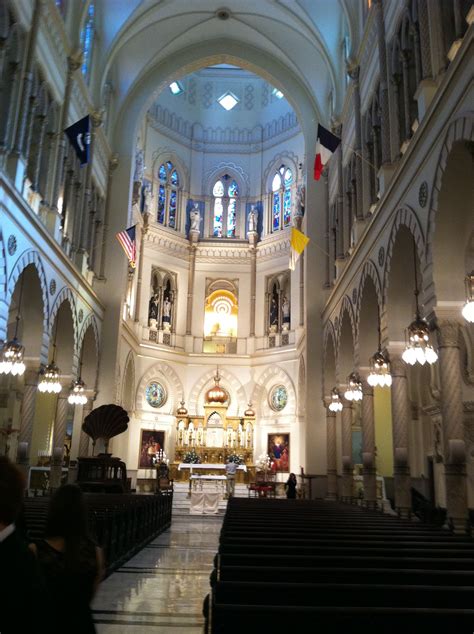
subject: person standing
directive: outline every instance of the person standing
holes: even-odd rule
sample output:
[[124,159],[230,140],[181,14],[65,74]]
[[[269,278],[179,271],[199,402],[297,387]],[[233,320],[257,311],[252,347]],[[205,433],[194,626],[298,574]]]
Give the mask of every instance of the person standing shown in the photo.
[[[77,485],[68,484],[59,488],[51,499],[46,522],[45,538],[30,545],[30,549],[36,555],[49,597],[55,606],[55,618],[53,623],[49,623],[48,628],[51,633],[67,632],[77,634],[92,634],[96,632],[90,607],[90,603],[103,576],[103,559],[102,550],[96,546],[89,536],[86,507],[83,493]],[[72,616],[70,611],[72,599],[75,611]]]
[[297,481],[296,476],[294,473],[290,473],[289,477],[285,485],[287,499],[296,499],[296,493]]
[[228,500],[229,499],[234,496],[235,492],[235,480],[237,468],[237,464],[232,460],[234,459],[229,459],[225,467],[227,481],[226,479],[226,486]]

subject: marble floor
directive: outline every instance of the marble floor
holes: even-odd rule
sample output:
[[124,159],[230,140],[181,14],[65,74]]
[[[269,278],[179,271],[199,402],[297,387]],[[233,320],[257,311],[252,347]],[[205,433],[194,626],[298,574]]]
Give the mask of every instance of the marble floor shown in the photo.
[[202,603],[209,590],[209,576],[213,566],[213,559],[218,547],[218,539],[223,516],[174,516],[171,528],[152,542],[103,582],[92,606],[98,634],[138,634],[156,632],[163,634],[183,632],[187,634],[201,634],[203,630]]

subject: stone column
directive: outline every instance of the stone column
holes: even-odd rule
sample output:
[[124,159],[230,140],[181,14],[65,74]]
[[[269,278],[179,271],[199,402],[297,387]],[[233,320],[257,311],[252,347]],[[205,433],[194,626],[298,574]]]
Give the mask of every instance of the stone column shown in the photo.
[[51,201],[52,209],[57,212],[58,210],[57,204],[58,204],[59,193],[63,178],[64,159],[66,144],[66,138],[63,130],[67,127],[74,76],[75,71],[80,68],[81,62],[77,57],[68,56],[68,71],[66,81],[64,100],[62,106],[58,132],[57,137],[57,144],[55,150],[55,166],[54,185],[52,189],[52,196]]
[[20,416],[20,426],[18,440],[18,444],[23,443],[27,443],[28,449],[28,456],[31,445],[32,436],[35,413],[37,388],[38,382],[38,368],[27,368],[24,375],[24,385]]
[[24,148],[24,143],[26,132],[28,115],[30,108],[30,100],[33,78],[33,69],[36,58],[37,41],[43,2],[43,0],[36,0],[29,34],[29,38],[26,58],[24,70],[23,83],[19,113],[18,123],[16,131],[14,147],[13,152],[19,157]]
[[447,510],[448,519],[454,531],[459,533],[467,530],[467,514],[466,453],[463,424],[463,412],[461,363],[459,346],[460,328],[459,322],[454,319],[440,319],[438,323],[439,357],[439,364],[441,395],[441,407],[444,443],[444,452]]
[[375,0],[375,4],[377,33],[377,44],[379,60],[380,84],[381,129],[382,143],[382,164],[390,164],[390,129],[389,110],[388,87],[387,59],[386,52],[386,44],[383,5],[383,0]]
[[408,426],[411,419],[411,411],[406,370],[406,365],[399,356],[391,355],[391,363],[392,383],[391,390],[392,424],[394,463],[395,505],[397,513],[403,517],[409,517],[411,513],[411,494],[410,490],[411,484],[410,470],[408,456]]
[[68,394],[64,389],[58,396],[56,409],[56,413],[53,431],[53,451],[60,448],[62,451],[66,434],[66,426],[68,410]]
[[355,163],[356,199],[355,211],[357,220],[364,220],[362,176],[362,161],[361,157],[362,147],[361,116],[361,102],[359,78],[359,66],[355,66],[349,69],[349,73],[352,80],[353,88],[354,120],[355,119]]
[[336,437],[336,412],[330,411],[328,405],[331,400],[330,398],[326,400],[327,445],[327,494],[326,498],[329,500],[337,500],[337,463],[336,454],[337,450]]
[[250,337],[255,337],[255,325],[256,291],[256,255],[257,257],[256,247],[258,235],[256,231],[249,231],[248,234],[249,246],[251,262],[250,285],[250,326],[249,333]]
[[352,415],[353,413],[352,402],[342,398],[343,407],[342,412],[342,465],[343,469],[342,482],[342,500],[345,502],[350,502],[352,498],[353,472],[352,455]]
[[94,399],[89,399],[83,407],[82,414],[82,422],[80,432],[80,436],[78,456],[81,457],[87,457],[89,452],[89,444],[90,438],[82,429],[82,425],[86,417],[89,415],[93,408]]
[[193,300],[194,289],[195,265],[197,244],[199,237],[199,231],[194,230],[190,230],[189,234],[190,248],[189,270],[188,277],[187,308],[186,321],[186,335],[192,335],[192,322]]
[[363,379],[363,397],[361,405],[362,437],[363,480],[364,488],[364,499],[367,506],[371,508],[376,508],[377,504],[376,493],[376,475],[375,452],[375,436],[374,413],[374,389]]
[[[336,244],[337,250],[336,259],[340,261],[345,260],[344,228],[345,223],[344,220],[344,194],[343,189],[344,185],[343,180],[342,151],[342,144],[339,144],[337,151],[337,174],[338,190],[336,206],[337,204],[337,222],[338,222],[336,238]],[[338,126],[335,131],[338,136],[342,138],[342,126]]]
[[102,280],[105,278],[105,271],[106,249],[108,234],[109,221],[111,202],[111,195],[113,175],[114,170],[117,168],[119,162],[117,153],[110,158],[109,163],[107,187],[104,216],[102,228],[102,240],[100,254],[100,261],[99,274],[98,278]]
[[[304,251],[300,254],[299,287],[299,319],[298,323],[299,327],[304,326],[305,304],[304,297],[305,297],[304,270]],[[303,216],[297,214],[294,218],[294,224],[296,228],[300,231],[302,231]],[[325,181],[326,189],[328,184],[328,177],[326,172],[323,176]]]
[[[149,227],[149,212],[144,212],[142,216],[143,220],[143,225],[140,230],[141,232],[138,268],[137,275],[137,286],[135,302],[134,319],[135,322],[139,322],[140,313],[141,297],[142,288],[143,266],[144,256],[145,240]],[[145,324],[148,325],[148,319]]]

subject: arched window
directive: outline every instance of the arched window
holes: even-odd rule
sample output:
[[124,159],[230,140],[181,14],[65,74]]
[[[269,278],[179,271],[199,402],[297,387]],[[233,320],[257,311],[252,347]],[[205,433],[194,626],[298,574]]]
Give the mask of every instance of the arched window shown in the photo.
[[170,228],[174,229],[178,229],[178,206],[179,198],[178,193],[181,183],[179,174],[175,167],[170,160],[161,164],[158,170],[158,194],[157,217],[157,222]]
[[272,181],[272,233],[289,226],[291,223],[292,194],[291,188],[293,181],[293,175],[291,169],[285,165],[281,165],[275,174]]
[[239,188],[237,182],[233,179],[228,174],[224,174],[220,179],[215,182],[212,192],[214,198],[213,203],[213,214],[212,235],[215,237],[236,238]]
[[86,80],[89,80],[90,72],[95,26],[95,7],[93,2],[90,2],[87,11],[87,13],[84,25],[80,35],[80,42],[82,50],[83,58],[81,70]]

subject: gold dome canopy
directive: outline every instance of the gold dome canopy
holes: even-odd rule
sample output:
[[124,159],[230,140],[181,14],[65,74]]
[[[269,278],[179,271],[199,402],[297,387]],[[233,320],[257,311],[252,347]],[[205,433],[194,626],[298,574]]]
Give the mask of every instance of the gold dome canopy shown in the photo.
[[182,400],[180,402],[180,407],[177,409],[176,414],[178,417],[182,417],[187,416],[188,412],[187,408],[185,406],[185,402],[186,401]]
[[223,404],[227,401],[229,397],[227,392],[219,384],[220,378],[218,370],[214,378],[215,385],[208,390],[205,395],[204,399],[206,403],[218,403]]
[[247,417],[255,417],[255,413],[252,407],[252,403],[250,401],[248,404],[248,409],[244,412],[244,416]]

